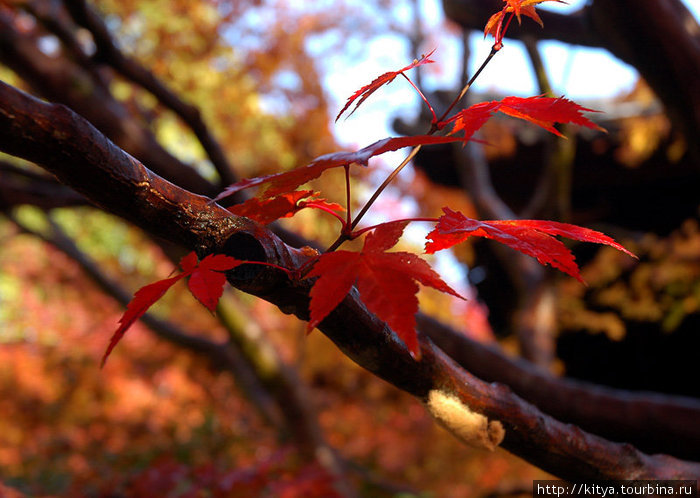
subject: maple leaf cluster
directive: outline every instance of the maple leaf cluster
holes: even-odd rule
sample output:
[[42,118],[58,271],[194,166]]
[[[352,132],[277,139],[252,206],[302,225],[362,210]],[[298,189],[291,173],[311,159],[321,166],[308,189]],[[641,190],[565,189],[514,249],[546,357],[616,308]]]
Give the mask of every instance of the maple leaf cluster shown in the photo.
[[176,283],[189,275],[188,287],[194,297],[213,313],[223,292],[223,287],[226,282],[224,271],[231,270],[243,263],[235,258],[223,255],[208,255],[198,263],[196,254],[192,252],[181,259],[180,264],[183,272],[175,276],[154,282],[139,289],[127,306],[127,309],[119,321],[120,325],[113,335],[100,363],[103,367],[109,355],[131,325],[144,315],[151,306],[156,302]]
[[[443,281],[425,260],[415,254],[401,251],[388,253],[398,242],[410,221],[432,221],[436,225],[426,238],[426,254],[446,249],[475,236],[495,240],[582,281],[574,256],[555,236],[608,245],[633,256],[626,249],[609,237],[599,232],[569,224],[536,220],[504,220],[482,221],[471,219],[444,206],[440,219],[397,220],[358,230],[353,230],[366,210],[407,161],[401,164],[368,202],[362,212],[352,221],[349,211],[346,219],[340,215],[345,209],[320,197],[318,191],[297,189],[330,169],[343,167],[347,177],[351,165],[368,166],[369,158],[411,146],[415,152],[422,146],[455,142],[466,143],[497,112],[528,121],[556,135],[562,136],[554,126],[558,123],[571,123],[595,129],[603,130],[581,113],[594,112],[563,97],[555,98],[540,96],[524,98],[510,96],[501,100],[475,104],[447,118],[434,118],[430,131],[425,135],[385,138],[355,152],[338,152],[319,157],[307,165],[290,171],[240,181],[228,187],[211,202],[215,202],[242,190],[257,187],[257,195],[228,209],[234,214],[247,217],[263,224],[293,215],[303,208],[320,209],[336,217],[342,223],[340,236],[327,252],[312,257],[302,268],[284,269],[291,278],[315,279],[311,291],[309,331],[319,325],[341,302],[352,288],[356,287],[365,306],[389,326],[405,344],[413,357],[419,360],[420,350],[415,329],[415,315],[418,310],[417,293],[421,284],[460,298],[459,294]],[[226,279],[224,272],[244,262],[222,255],[207,255],[200,263],[192,252],[180,261],[183,273],[143,287],[137,292],[128,307],[106,351],[103,362],[130,326],[175,283],[186,276],[190,277],[188,285],[193,295],[209,309],[214,310]],[[495,36],[494,52],[499,50],[508,25],[513,17],[527,16],[542,24],[534,5],[550,0],[504,0],[505,7],[489,19],[484,33]],[[351,115],[372,94],[401,75],[420,93],[405,72],[431,62],[431,52],[400,70],[386,72],[353,94],[338,114],[336,120],[357,100]],[[344,241],[354,239],[365,234],[364,246],[360,251],[336,250]],[[453,126],[447,137],[433,134],[449,125]],[[347,198],[350,198],[349,182],[346,182]]]
[[362,300],[369,310],[388,324],[404,342],[414,357],[421,356],[415,331],[415,314],[418,309],[418,283],[463,298],[441,279],[425,260],[410,252],[385,252],[396,245],[409,221],[395,221],[379,225],[365,237],[363,249],[359,252],[341,250],[321,255],[308,276],[310,278],[318,277],[311,291],[309,330],[317,326],[342,300],[355,284]]

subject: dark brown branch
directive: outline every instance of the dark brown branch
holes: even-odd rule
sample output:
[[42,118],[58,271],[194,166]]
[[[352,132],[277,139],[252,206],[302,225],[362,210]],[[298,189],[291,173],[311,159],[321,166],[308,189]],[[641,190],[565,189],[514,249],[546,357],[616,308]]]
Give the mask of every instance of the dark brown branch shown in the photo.
[[20,205],[32,205],[44,209],[84,205],[88,203],[84,198],[73,191],[58,183],[52,178],[46,175],[41,175],[18,167],[0,160],[0,209],[6,209]]
[[[245,259],[263,260],[289,268],[297,267],[309,257],[285,245],[265,229],[243,219],[229,215],[226,211],[157,177],[105,139],[89,123],[62,106],[45,103],[0,83],[0,149],[36,162],[100,205],[155,233],[204,253],[221,252]],[[628,444],[613,443],[551,418],[515,395],[505,386],[485,383],[465,371],[423,336],[419,336],[424,359],[417,363],[393,333],[364,307],[353,290],[319,327],[339,348],[360,365],[396,386],[426,401],[438,395],[452,398],[461,414],[477,413],[487,418],[497,437],[488,440],[497,444],[500,426],[504,431],[502,446],[545,470],[569,479],[696,478],[700,473],[700,464],[685,462],[663,455],[647,456]],[[277,270],[241,266],[227,276],[233,285],[276,304],[281,310],[308,319],[309,281],[290,281],[286,274]],[[448,414],[434,408],[433,412],[458,435],[465,427],[448,423]]]
[[97,49],[96,59],[107,63],[120,74],[153,94],[163,106],[171,110],[183,120],[192,130],[197,137],[219,175],[222,185],[227,185],[237,181],[232,168],[223,150],[203,120],[198,108],[185,102],[143,66],[133,59],[124,55],[113,39],[107,27],[95,11],[82,0],[72,0],[63,2],[76,23],[86,28],[93,36]]
[[[539,14],[544,23],[545,29],[528,19],[524,20],[520,26],[516,25],[510,27],[507,36],[519,38],[525,36],[533,37],[537,39],[548,39],[557,40],[567,43],[595,47],[601,46],[600,41],[591,30],[584,8],[576,12],[566,15],[558,14],[541,10]],[[442,0],[446,16],[468,29],[483,31],[487,21],[491,15],[501,10],[504,4],[502,0]]]
[[466,369],[483,380],[507,385],[518,395],[537,406],[545,412],[563,421],[575,424],[584,429],[616,441],[627,441],[654,453],[667,453],[683,458],[696,458],[700,451],[700,400],[678,396],[620,390],[567,379],[556,378],[532,366],[529,362],[509,358],[496,349],[474,341],[427,316],[418,314],[419,328],[456,361]]
[[74,35],[68,14],[60,5],[55,2],[48,2],[44,0],[30,0],[30,1],[19,3],[19,7],[25,10],[41,23],[47,30],[55,35],[61,42],[63,46],[73,60],[86,70],[92,76],[95,83],[105,88],[109,84],[92,62],[91,58],[87,55]]
[[[221,243],[232,231],[245,229],[253,233],[260,231],[259,227],[246,219],[234,216],[222,208],[209,204],[209,199],[186,192],[146,169],[139,161],[122,151],[85,120],[63,105],[44,103],[0,82],[1,117],[4,127],[0,142],[6,152],[35,162],[55,173],[59,180],[83,194],[96,204],[104,207],[113,206],[112,211],[146,229],[151,233],[201,251]],[[57,149],[47,156],[45,144],[53,144]],[[104,185],[112,186],[104,191]]]
[[104,86],[95,81],[93,77],[74,62],[60,54],[52,57],[40,52],[32,35],[18,31],[15,27],[12,18],[0,10],[0,61],[12,69],[40,94],[50,100],[65,104],[84,117],[123,149],[143,161],[151,170],[192,191],[212,196],[219,192],[219,188],[201,177],[196,171],[167,152],[158,142],[155,137],[132,116],[123,104],[115,99]]
[[700,162],[700,26],[680,0],[595,0],[590,7],[591,24],[605,47],[616,56],[635,67],[664,104],[672,121],[684,134],[687,144],[696,162]]

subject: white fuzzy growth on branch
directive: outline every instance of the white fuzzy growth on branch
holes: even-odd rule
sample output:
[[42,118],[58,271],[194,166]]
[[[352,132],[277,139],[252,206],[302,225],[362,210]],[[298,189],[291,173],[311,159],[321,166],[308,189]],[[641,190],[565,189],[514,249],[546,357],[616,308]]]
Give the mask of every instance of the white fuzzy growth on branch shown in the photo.
[[504,440],[505,430],[500,421],[489,421],[485,415],[474,412],[457,398],[437,390],[431,390],[427,402],[427,408],[433,417],[452,433],[466,443],[472,446],[493,451]]

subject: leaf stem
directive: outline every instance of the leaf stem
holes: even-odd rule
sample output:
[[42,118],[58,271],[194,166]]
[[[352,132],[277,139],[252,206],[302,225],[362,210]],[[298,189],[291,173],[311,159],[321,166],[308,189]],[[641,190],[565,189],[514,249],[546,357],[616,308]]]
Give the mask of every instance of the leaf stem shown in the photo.
[[[341,244],[348,240],[352,240],[353,236],[352,230],[355,228],[379,196],[396,177],[405,166],[414,158],[421,149],[423,145],[417,145],[411,151],[407,157],[396,167],[376,190],[351,223],[349,221],[351,218],[348,198],[348,219],[349,227],[345,226],[342,233],[336,240],[325,252],[331,252],[338,248]],[[434,117],[434,119],[427,134],[430,136],[442,128],[441,124],[454,107],[465,95],[476,79],[500,49],[495,44],[486,58],[458,95],[439,119],[435,120],[435,113],[432,107],[428,102],[424,95],[413,83],[410,79],[401,73],[418,92],[429,107]],[[507,22],[506,30],[512,17]]]
[[341,245],[346,241],[351,240],[352,240],[352,238],[349,233],[343,231],[329,248],[324,251],[324,253],[329,253],[334,251]]
[[438,122],[437,117],[435,112],[432,106],[426,97],[420,89],[413,82],[410,78],[403,73],[401,74],[417,92],[428,107],[433,117],[431,124]]
[[346,205],[347,217],[343,227],[344,230],[347,230],[351,225],[352,218],[351,196],[350,176],[349,175],[350,170],[349,167],[349,163],[344,166],[345,173],[346,193]]
[[432,125],[431,129],[428,134],[432,134],[439,129],[438,127],[461,99],[462,99],[473,84],[476,79],[485,68],[498,51],[494,46],[490,52],[476,72],[462,89],[457,97],[452,102],[446,111],[442,115],[436,123]]
[[293,279],[294,273],[299,270],[290,270],[281,266],[271,263],[260,261],[250,261],[244,260],[243,263],[246,264],[253,264],[271,267],[285,272],[288,276]]
[[416,145],[409,154],[392,172],[377,189],[371,197],[363,207],[361,211],[353,221],[351,225],[351,229],[354,229],[365,214],[383,191],[393,180],[399,173],[417,154],[421,149],[423,145]]
[[347,224],[346,220],[336,212],[326,206],[311,201],[304,203],[305,207],[317,209],[321,210],[335,217],[340,221],[344,229]]
[[[394,220],[390,222],[396,222],[433,222],[437,223],[439,220],[438,218],[422,217],[418,217],[414,218],[409,218]],[[384,223],[380,223],[380,224],[369,226],[353,232],[351,234],[353,239],[356,238],[366,232],[373,230]]]

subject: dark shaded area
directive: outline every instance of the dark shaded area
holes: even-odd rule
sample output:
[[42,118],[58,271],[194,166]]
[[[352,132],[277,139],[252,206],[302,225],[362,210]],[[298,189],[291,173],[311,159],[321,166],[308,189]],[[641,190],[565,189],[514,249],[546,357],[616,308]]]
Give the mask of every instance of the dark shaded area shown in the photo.
[[[700,170],[687,155],[676,163],[669,162],[665,155],[665,144],[661,145],[653,155],[640,165],[632,168],[619,162],[613,154],[619,145],[612,129],[611,134],[587,140],[578,136],[573,166],[571,222],[584,225],[597,224],[612,225],[632,231],[650,231],[663,236],[675,229],[687,218],[694,215],[700,202],[697,187],[700,183]],[[546,141],[541,140],[533,144],[518,143],[513,156],[497,158],[489,162],[493,184],[500,197],[517,213],[525,208],[538,184],[548,154]],[[439,145],[421,149],[415,160],[416,167],[424,171],[431,180],[445,186],[460,187],[461,183],[451,147]]]
[[698,352],[700,348],[700,315],[694,314],[687,317],[679,328],[671,333],[662,332],[657,323],[627,321],[627,334],[622,341],[613,341],[603,334],[592,335],[586,331],[568,331],[558,340],[557,355],[566,363],[566,376],[624,389],[639,390],[647,390],[700,397],[700,383],[698,383]]

